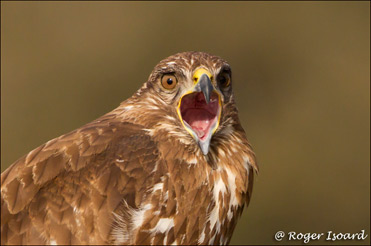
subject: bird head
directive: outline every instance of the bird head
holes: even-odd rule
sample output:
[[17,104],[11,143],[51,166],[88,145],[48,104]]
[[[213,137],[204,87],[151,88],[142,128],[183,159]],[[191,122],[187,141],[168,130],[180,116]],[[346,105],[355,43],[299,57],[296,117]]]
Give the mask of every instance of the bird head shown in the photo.
[[146,86],[155,90],[165,104],[174,114],[181,128],[189,134],[197,144],[204,155],[208,154],[210,146],[213,136],[217,133],[227,120],[225,111],[228,110],[228,104],[232,101],[232,95],[231,70],[229,64],[221,58],[201,52],[184,52],[169,57],[160,62],[155,68],[149,78],[149,82]]

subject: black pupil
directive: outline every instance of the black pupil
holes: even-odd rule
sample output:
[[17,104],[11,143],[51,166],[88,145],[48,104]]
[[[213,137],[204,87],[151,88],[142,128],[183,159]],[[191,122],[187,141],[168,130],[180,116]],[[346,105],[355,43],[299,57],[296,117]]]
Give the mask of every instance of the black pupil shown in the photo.
[[167,80],[167,84],[170,85],[172,85],[173,81],[173,79],[172,78],[168,78]]
[[227,80],[225,76],[221,76],[220,81],[221,84],[225,84],[227,81]]

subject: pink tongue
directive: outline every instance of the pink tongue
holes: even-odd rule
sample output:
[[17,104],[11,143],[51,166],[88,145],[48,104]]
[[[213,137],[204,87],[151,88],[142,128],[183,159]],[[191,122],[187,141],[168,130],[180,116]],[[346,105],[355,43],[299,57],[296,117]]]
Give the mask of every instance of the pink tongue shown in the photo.
[[194,131],[195,131],[198,136],[198,137],[202,139],[206,134],[209,123],[208,119],[207,121],[200,120],[200,121],[195,120],[191,125],[190,125]]
[[204,138],[206,136],[210,123],[211,118],[210,113],[203,109],[191,109],[187,111],[187,112],[184,116],[184,118],[187,122],[192,128],[196,133],[200,139]]

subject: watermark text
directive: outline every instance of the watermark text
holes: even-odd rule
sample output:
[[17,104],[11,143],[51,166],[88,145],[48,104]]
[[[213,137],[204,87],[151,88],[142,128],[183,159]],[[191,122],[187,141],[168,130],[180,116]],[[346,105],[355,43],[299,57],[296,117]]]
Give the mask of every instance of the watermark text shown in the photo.
[[306,233],[291,231],[286,233],[282,231],[277,231],[274,237],[276,241],[281,241],[285,238],[289,241],[301,241],[306,244],[311,242],[312,241],[317,241],[322,239],[326,241],[346,241],[357,240],[361,241],[366,239],[368,237],[368,233],[367,235],[364,229],[359,232],[355,233],[344,232],[346,233],[338,232],[334,232],[330,230],[330,231],[320,233],[306,232]]

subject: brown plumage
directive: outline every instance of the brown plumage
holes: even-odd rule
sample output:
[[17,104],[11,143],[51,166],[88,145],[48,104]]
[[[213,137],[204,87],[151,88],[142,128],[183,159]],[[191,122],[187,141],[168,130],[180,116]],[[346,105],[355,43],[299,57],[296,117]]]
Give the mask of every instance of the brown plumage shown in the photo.
[[185,52],[168,57],[157,65],[142,88],[113,111],[82,127],[45,143],[18,160],[1,174],[1,244],[228,244],[237,221],[244,207],[250,201],[253,183],[253,173],[258,170],[254,155],[239,121],[232,90],[230,65],[221,58],[200,52]]

